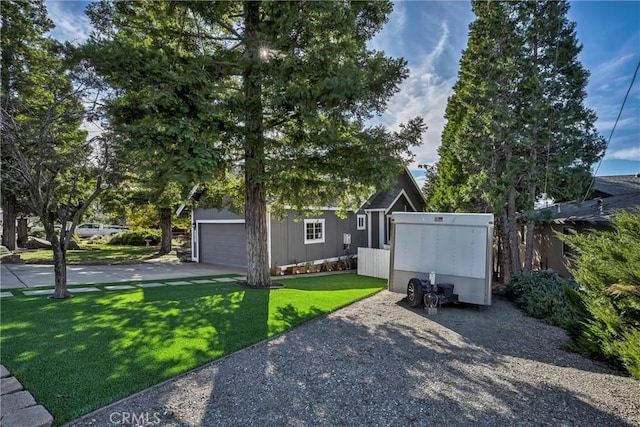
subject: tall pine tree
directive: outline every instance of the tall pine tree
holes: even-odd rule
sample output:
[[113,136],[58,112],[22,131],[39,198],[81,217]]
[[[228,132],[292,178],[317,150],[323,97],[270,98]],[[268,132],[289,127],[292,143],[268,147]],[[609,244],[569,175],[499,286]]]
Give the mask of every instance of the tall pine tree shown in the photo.
[[[596,117],[593,111],[584,106],[588,73],[577,59],[580,50],[575,33],[575,24],[567,19],[568,2],[474,2],[472,6],[477,19],[470,25],[468,46],[463,53],[459,75],[446,110],[447,123],[443,132],[438,166],[439,178],[430,207],[437,210],[468,211],[488,211],[496,213],[502,278],[509,281],[510,276],[530,269],[533,239],[528,238],[524,265],[520,256],[517,220],[520,212],[532,211],[536,196],[543,192],[558,200],[573,199],[584,193],[592,164],[602,156],[605,143],[594,127]],[[531,215],[527,233],[532,237],[534,220]]]
[[206,172],[233,187],[238,180],[233,171],[242,168],[247,239],[247,281],[250,286],[270,286],[267,241],[267,198],[276,205],[300,208],[339,203],[352,208],[376,186],[387,184],[411,156],[410,147],[419,143],[424,126],[418,117],[393,134],[381,127],[364,126],[373,115],[381,113],[408,73],[406,62],[368,49],[366,44],[382,27],[392,9],[391,2],[309,2],[303,1],[281,2],[168,2],[136,1],[132,2],[105,2],[91,6],[90,17],[100,32],[94,39],[94,64],[114,88],[114,97],[110,102],[109,115],[131,143],[131,147],[159,157],[175,167],[166,170],[182,180],[203,179]]

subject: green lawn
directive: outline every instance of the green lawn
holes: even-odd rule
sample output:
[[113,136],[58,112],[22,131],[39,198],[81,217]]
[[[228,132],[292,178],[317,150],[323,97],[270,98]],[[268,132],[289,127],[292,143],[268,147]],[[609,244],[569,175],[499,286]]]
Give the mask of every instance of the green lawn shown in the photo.
[[[92,244],[84,246],[82,250],[69,250],[67,253],[67,260],[68,264],[108,264],[132,262],[137,262],[159,257],[156,255],[160,247],[128,246],[121,246]],[[53,261],[53,254],[52,250],[42,249],[43,250],[26,251],[20,253],[21,259],[28,264],[51,264]],[[175,259],[175,254],[169,256]]]
[[207,284],[151,288],[126,291],[105,291],[99,294],[78,294],[71,300],[55,301],[42,297],[15,297],[1,300],[2,321],[0,328],[1,361],[52,414],[58,425],[169,378],[241,349],[379,291],[384,285],[384,280],[348,274],[283,279],[286,288],[274,290],[241,289],[232,284]]

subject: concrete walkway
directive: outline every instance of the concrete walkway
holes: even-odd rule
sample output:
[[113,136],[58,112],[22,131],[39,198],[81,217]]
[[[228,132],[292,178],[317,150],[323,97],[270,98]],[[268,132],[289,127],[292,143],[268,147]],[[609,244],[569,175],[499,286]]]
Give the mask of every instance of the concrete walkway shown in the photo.
[[[245,274],[245,270],[212,265],[193,263],[182,263],[170,260],[144,262],[137,264],[105,265],[71,265],[67,267],[67,281],[69,285],[127,282],[127,281],[148,280],[157,281],[180,278],[187,278],[210,275],[218,275]],[[0,290],[5,291],[12,289],[18,289],[38,287],[54,287],[54,271],[52,265],[6,264],[0,264]]]

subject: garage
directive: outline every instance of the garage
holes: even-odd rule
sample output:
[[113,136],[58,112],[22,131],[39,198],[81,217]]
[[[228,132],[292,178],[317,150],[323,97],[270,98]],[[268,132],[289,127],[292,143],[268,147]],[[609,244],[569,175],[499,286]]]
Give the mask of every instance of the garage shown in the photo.
[[246,267],[247,263],[246,252],[246,235],[244,223],[208,223],[198,223],[198,243],[199,262],[210,264],[226,265],[236,267]]

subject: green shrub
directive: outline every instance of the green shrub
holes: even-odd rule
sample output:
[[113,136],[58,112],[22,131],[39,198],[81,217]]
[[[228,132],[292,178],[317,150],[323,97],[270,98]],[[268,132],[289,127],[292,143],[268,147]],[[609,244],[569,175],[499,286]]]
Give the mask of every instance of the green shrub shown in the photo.
[[85,239],[84,244],[89,245],[99,245],[108,244],[109,241],[111,237],[105,235],[100,234],[89,237],[88,239]]
[[570,302],[565,290],[577,290],[577,284],[563,279],[550,269],[541,272],[529,275],[522,275],[514,277],[508,285],[505,294],[516,302],[527,314],[568,330],[573,329],[579,317]]
[[633,213],[617,211],[612,219],[613,231],[594,231],[588,234],[560,235],[560,238],[575,249],[573,275],[581,286],[578,300],[572,297],[573,306],[583,317],[582,326],[575,339],[578,346],[592,356],[598,357],[620,365],[636,378],[640,378],[640,209]]
[[136,230],[129,230],[121,232],[111,237],[107,244],[112,245],[120,245],[143,246],[147,244],[146,240],[150,240],[149,244],[154,245],[160,244],[161,238],[161,231],[153,229],[138,229]]

